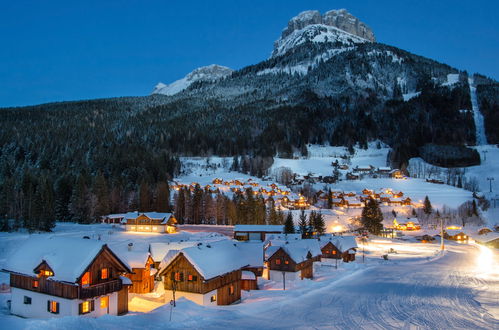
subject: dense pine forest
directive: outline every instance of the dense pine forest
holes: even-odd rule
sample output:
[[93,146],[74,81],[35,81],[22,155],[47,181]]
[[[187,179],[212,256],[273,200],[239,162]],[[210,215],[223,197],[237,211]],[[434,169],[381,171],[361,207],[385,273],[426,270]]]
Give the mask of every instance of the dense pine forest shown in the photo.
[[[379,139],[393,148],[390,158],[393,166],[404,169],[410,157],[421,156],[431,163],[435,161],[428,151],[443,146],[462,146],[475,144],[475,129],[471,111],[460,111],[471,108],[467,74],[430,60],[381,44],[358,45],[355,50],[344,49],[335,57],[311,65],[306,75],[282,73],[260,74],[264,70],[296,64],[335,45],[324,44],[309,47],[305,44],[288,54],[243,69],[220,81],[196,83],[183,92],[169,97],[160,95],[55,103],[28,107],[0,109],[0,218],[4,220],[2,227],[25,227],[31,230],[50,230],[55,220],[91,223],[107,212],[169,210],[170,206],[162,202],[168,193],[167,182],[181,173],[180,156],[244,156],[241,171],[261,177],[271,165],[273,156],[288,158],[298,155],[307,156],[307,143],[367,147],[367,142]],[[488,136],[492,142],[497,138],[497,85],[485,79],[478,87],[478,94],[486,119]],[[437,160],[446,166],[462,166],[476,163],[476,154],[461,157]],[[444,84],[449,73],[459,75],[458,81],[450,86]],[[407,101],[402,95],[416,89],[420,93]],[[376,76],[376,83],[360,81],[369,76]],[[399,83],[397,76],[404,76],[405,82]]]

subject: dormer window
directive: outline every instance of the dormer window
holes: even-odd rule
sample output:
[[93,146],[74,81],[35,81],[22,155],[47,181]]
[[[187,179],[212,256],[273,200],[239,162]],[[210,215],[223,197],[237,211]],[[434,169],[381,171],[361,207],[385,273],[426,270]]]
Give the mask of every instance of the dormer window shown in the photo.
[[85,272],[83,276],[82,275],[81,284],[82,286],[86,286],[90,285],[91,280],[90,276],[90,272]]
[[54,275],[52,271],[48,270],[41,270],[39,274],[39,276],[45,276],[47,277],[52,276]]

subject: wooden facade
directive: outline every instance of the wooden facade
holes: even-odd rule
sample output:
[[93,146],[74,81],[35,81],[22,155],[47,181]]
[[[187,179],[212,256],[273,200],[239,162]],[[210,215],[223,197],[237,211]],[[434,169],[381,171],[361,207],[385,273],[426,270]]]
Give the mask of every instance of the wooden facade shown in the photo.
[[50,270],[49,265],[43,262],[33,270],[37,274],[31,275],[10,272],[10,286],[31,291],[68,299],[86,299],[106,295],[110,293],[122,290],[123,286],[122,280],[119,278],[120,274],[128,272],[128,268],[104,245],[102,249],[77,280],[73,283],[52,280],[51,276],[41,275],[45,270]]
[[286,252],[283,248],[279,248],[268,260],[268,266],[269,270],[277,271],[292,272],[296,272],[300,271],[301,279],[308,278],[313,278],[313,262],[319,260],[320,256],[316,257],[311,256],[310,253],[308,259],[297,264]]
[[164,277],[164,286],[165,290],[173,290],[193,293],[204,294],[217,290],[217,305],[228,305],[241,299],[241,288],[240,284],[241,276],[241,270],[235,270],[229,273],[221,275],[211,279],[205,280],[202,276],[181,252],[161,273]]
[[153,292],[154,288],[154,275],[155,274],[151,275],[151,270],[154,266],[154,262],[151,256],[148,257],[143,268],[132,268],[132,273],[125,275],[133,282],[129,289],[129,293],[136,293],[140,294]]
[[322,256],[321,255],[322,258],[335,259],[341,259],[342,257],[341,251],[331,242],[329,242],[321,248]]

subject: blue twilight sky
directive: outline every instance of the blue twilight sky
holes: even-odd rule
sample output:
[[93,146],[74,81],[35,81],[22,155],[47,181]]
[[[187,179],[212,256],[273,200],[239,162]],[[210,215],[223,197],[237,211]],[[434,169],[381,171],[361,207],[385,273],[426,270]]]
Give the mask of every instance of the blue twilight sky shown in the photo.
[[478,72],[499,80],[499,1],[424,0],[410,1],[399,0],[299,1],[292,0],[274,1],[269,0],[167,1],[144,0],[140,1],[92,1],[47,1],[0,0],[0,107],[26,105],[55,101],[149,94],[158,81],[168,83],[180,78],[197,67],[215,63],[237,69],[267,59],[274,43],[290,18],[304,10],[316,9],[322,12],[332,9],[345,8],[372,28],[379,42],[388,44],[473,72]]

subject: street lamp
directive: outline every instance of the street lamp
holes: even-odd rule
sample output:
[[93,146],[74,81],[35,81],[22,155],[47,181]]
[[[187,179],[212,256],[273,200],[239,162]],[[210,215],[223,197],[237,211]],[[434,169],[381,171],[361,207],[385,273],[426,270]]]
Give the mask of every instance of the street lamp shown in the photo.
[[492,181],[495,179],[492,177],[487,177],[487,179],[489,182],[490,190],[490,194],[492,191]]

